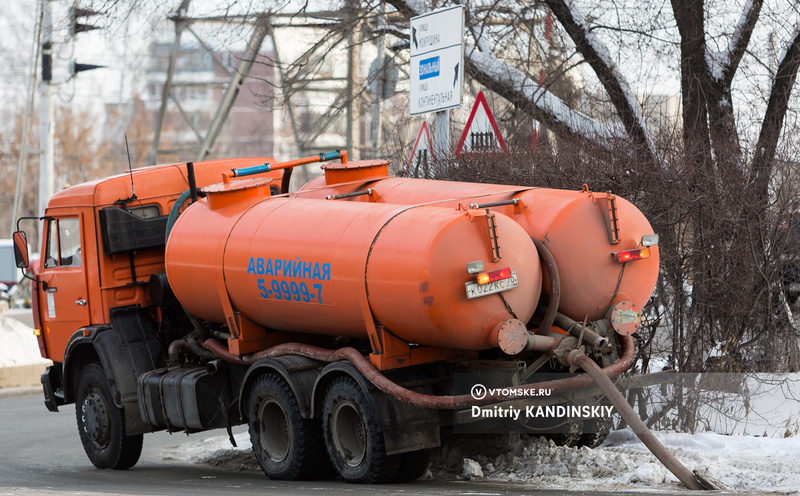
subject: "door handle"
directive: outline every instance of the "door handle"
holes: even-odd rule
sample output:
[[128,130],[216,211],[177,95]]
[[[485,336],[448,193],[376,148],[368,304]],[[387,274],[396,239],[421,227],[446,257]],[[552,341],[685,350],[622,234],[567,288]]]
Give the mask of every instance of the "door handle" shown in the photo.
[[82,298],[77,300],[76,299],[75,304],[82,306],[84,306],[87,304],[87,300]]

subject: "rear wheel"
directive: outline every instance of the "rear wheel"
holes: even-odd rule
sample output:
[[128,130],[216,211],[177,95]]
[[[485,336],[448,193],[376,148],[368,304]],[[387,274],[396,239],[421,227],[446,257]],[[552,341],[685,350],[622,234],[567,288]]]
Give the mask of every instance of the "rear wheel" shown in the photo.
[[394,481],[400,466],[400,456],[387,456],[383,436],[376,413],[369,402],[367,396],[353,379],[348,377],[340,377],[332,382],[326,393],[323,404],[323,429],[327,450],[334,466],[345,481],[359,483],[385,483]]
[[99,469],[126,469],[135,465],[140,457],[143,441],[143,435],[126,436],[125,431],[124,411],[113,402],[113,396],[102,366],[96,362],[85,367],[81,373],[76,394],[76,416],[79,433],[84,449],[89,459]]
[[248,413],[250,436],[255,456],[265,474],[272,479],[293,480],[319,479],[332,476],[333,472],[325,450],[320,422],[315,419],[305,419],[301,416],[299,406],[294,394],[289,386],[280,376],[273,374],[266,374],[257,379],[250,394]]

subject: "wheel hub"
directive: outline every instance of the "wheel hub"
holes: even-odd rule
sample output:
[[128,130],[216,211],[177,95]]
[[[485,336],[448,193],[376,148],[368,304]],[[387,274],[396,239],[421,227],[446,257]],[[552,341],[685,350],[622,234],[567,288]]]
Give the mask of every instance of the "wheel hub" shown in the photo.
[[288,418],[283,408],[278,401],[273,398],[269,398],[262,402],[259,408],[258,415],[260,431],[259,435],[261,444],[272,462],[280,462],[286,459],[289,454],[289,450],[291,434]]
[[111,435],[110,419],[106,403],[98,390],[94,389],[88,393],[81,406],[81,416],[82,428],[88,439],[99,448],[104,448],[109,442]]
[[360,465],[364,459],[367,446],[365,427],[360,414],[355,405],[349,401],[343,400],[338,403],[333,410],[331,419],[331,423],[334,445],[341,458],[351,467],[356,467]]

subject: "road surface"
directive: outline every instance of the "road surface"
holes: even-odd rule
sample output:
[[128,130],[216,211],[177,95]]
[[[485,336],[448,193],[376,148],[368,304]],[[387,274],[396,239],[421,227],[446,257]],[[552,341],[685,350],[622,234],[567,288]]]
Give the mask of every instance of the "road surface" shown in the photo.
[[[47,412],[40,394],[9,396],[0,394],[0,496],[123,495],[217,496],[221,494],[286,496],[369,495],[373,496],[458,495],[476,496],[527,495],[558,496],[566,495],[607,496],[620,493],[607,492],[546,490],[522,485],[470,481],[418,481],[410,484],[370,486],[347,484],[339,480],[304,482],[269,481],[263,474],[251,471],[232,471],[190,461],[177,460],[164,454],[185,443],[194,443],[203,437],[220,436],[221,430],[187,436],[181,433],[171,435],[163,432],[146,435],[143,454],[138,464],[132,469],[124,471],[97,470],[91,465],[83,452],[75,425],[74,406],[61,407],[60,413]],[[673,494],[658,490],[659,495]],[[685,495],[686,490],[673,493]]]

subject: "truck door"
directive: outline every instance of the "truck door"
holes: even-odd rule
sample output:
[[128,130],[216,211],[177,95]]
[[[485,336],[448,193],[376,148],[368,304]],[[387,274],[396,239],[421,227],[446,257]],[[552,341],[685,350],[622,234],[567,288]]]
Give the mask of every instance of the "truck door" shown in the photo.
[[83,251],[81,243],[81,218],[77,215],[60,217],[49,217],[45,226],[46,246],[42,264],[42,270],[39,275],[40,285],[40,315],[46,346],[50,360],[62,361],[67,342],[74,332],[90,323],[90,314],[85,267],[82,258]]

